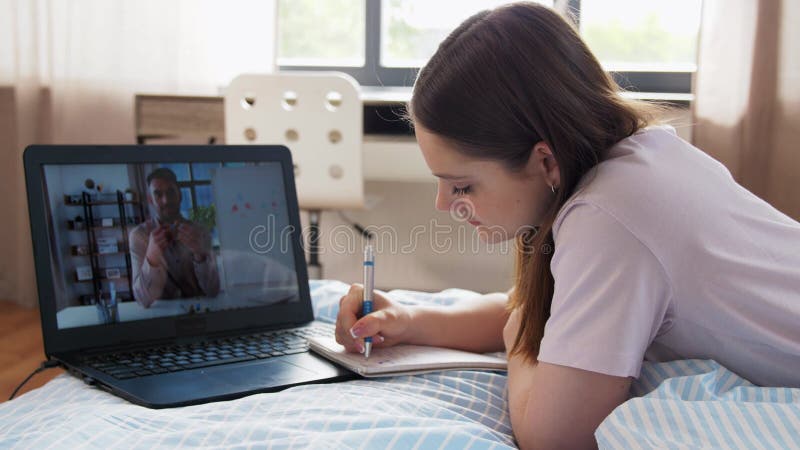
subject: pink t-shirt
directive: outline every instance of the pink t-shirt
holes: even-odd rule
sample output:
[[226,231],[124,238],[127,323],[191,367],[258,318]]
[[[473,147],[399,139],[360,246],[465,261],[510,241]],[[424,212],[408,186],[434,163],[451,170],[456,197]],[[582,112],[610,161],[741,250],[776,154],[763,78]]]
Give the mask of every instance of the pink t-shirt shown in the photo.
[[608,157],[583,179],[578,190],[560,211],[554,225],[555,251],[551,264],[555,285],[551,311],[539,355],[540,361],[612,375],[638,377],[643,359],[658,361],[693,358],[712,359],[754,383],[766,386],[800,386],[800,225],[736,183],[723,165],[676,136],[670,127],[650,127],[618,143],[610,151]]

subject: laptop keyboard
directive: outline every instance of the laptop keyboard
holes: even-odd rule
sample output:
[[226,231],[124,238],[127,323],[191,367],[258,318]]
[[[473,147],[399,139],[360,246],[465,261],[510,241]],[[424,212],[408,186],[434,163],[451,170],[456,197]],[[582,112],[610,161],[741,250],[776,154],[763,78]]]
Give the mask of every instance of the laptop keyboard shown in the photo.
[[332,336],[334,327],[316,325],[308,327],[257,333],[248,335],[222,338],[188,344],[167,345],[148,349],[91,356],[86,362],[90,367],[119,379],[126,379],[233,363],[261,359],[306,352],[308,348],[307,338],[314,336]]

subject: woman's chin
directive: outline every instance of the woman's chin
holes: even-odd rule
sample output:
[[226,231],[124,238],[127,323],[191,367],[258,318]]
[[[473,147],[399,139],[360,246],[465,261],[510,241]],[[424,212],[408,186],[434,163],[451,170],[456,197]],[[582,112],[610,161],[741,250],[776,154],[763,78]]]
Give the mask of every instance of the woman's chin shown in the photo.
[[494,244],[506,241],[514,237],[505,230],[496,226],[491,227],[481,224],[476,227],[476,230],[481,241],[487,244]]

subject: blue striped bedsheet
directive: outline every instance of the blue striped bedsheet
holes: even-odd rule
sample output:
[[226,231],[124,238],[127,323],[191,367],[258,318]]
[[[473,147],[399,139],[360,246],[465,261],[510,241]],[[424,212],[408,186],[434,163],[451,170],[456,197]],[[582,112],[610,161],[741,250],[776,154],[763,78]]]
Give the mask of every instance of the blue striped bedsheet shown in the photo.
[[[67,375],[59,376],[44,386],[0,406],[0,448],[143,448],[205,448],[338,449],[515,449],[507,408],[505,374],[487,371],[448,371],[422,375],[294,387],[280,392],[254,395],[231,401],[162,410],[153,410],[134,405]],[[335,319],[339,299],[349,288],[343,282],[314,282],[310,285],[317,319],[330,322]],[[449,304],[477,293],[453,289],[435,294],[392,291],[392,297],[406,303]]]
[[[504,373],[481,371],[448,371],[440,373],[297,387],[280,392],[254,395],[231,401],[163,410],[138,407],[65,374],[11,402],[0,404],[0,448],[263,448],[286,449],[507,449],[515,446],[507,410],[506,377]],[[800,390],[756,388],[712,361],[677,361],[669,363],[645,364],[640,379],[634,383],[632,393],[637,396],[616,409],[598,428],[596,435],[600,448],[800,448],[796,431],[800,428]],[[310,284],[316,318],[330,322],[335,319],[339,299],[348,289],[346,283],[316,280]],[[433,294],[408,291],[391,291],[391,297],[404,303],[448,305],[477,294],[468,290],[452,289]]]
[[775,449],[800,449],[800,389],[758,387],[712,360],[679,360],[661,363],[645,362],[639,379],[634,382],[631,393],[635,397],[616,408],[594,433],[601,448],[670,449],[676,448]]

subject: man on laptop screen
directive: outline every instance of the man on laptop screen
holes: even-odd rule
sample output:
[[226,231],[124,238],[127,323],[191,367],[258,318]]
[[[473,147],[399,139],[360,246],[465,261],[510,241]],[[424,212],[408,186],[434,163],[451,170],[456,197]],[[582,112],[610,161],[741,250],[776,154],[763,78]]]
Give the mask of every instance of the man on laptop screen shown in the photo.
[[[235,162],[231,163],[186,162],[182,163],[72,164],[44,165],[45,188],[48,193],[51,224],[51,258],[60,269],[53,272],[56,295],[58,328],[66,328],[268,305],[299,300],[294,258],[286,240],[291,229],[284,197],[280,163]],[[87,179],[103,189],[99,192],[83,190]],[[71,222],[71,227],[60,226]]]
[[212,250],[211,234],[203,225],[194,223],[181,215],[180,208],[182,198],[176,175],[170,168],[161,167],[152,171],[147,177],[147,198],[151,218],[135,227],[129,237],[133,276],[133,292],[135,300],[146,309],[157,299],[171,299],[201,296],[214,297],[219,293],[220,283],[215,254]]

